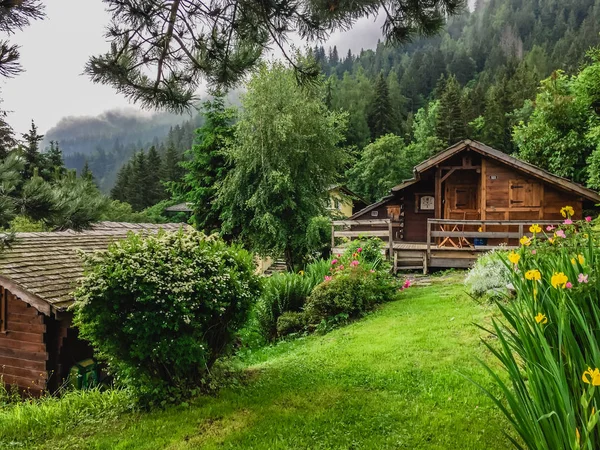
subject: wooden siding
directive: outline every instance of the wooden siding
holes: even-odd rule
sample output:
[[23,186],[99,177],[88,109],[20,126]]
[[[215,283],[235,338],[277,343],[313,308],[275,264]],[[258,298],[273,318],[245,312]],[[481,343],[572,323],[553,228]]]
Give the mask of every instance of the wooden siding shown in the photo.
[[9,290],[4,290],[7,310],[6,331],[0,334],[0,374],[5,384],[15,385],[33,395],[37,395],[46,388],[47,376],[46,362],[48,358],[44,341],[46,327],[44,323],[44,315],[15,296]]

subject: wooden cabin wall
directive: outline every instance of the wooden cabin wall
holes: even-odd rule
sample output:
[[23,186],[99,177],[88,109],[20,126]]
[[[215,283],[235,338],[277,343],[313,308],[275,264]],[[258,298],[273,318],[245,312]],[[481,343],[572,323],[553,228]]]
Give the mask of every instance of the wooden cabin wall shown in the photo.
[[44,323],[44,315],[8,291],[2,288],[2,292],[6,300],[6,331],[0,332],[0,374],[5,384],[14,385],[33,395],[39,395],[46,387],[47,377],[46,362],[48,358],[44,341],[46,327]]
[[[485,189],[485,213],[481,218],[488,220],[561,220],[560,209],[568,204],[575,209],[575,219],[581,219],[583,203],[581,198],[574,194],[559,190],[553,186],[538,179],[525,175],[509,166],[498,164],[486,158],[484,165]],[[522,196],[531,204],[519,205],[511,202],[511,182],[517,182],[531,186],[539,186],[534,191]]]
[[427,220],[435,217],[435,211],[418,211],[417,206],[417,198],[419,194],[423,194],[434,195],[435,187],[433,179],[425,179],[413,186],[408,187],[403,191],[404,195],[405,214],[404,221],[404,241],[411,242],[426,242],[427,238]]

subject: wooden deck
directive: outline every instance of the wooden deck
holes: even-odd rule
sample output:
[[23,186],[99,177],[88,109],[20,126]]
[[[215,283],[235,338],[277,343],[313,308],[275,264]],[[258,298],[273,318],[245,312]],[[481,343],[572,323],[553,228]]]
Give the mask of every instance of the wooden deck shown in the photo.
[[[518,240],[523,236],[530,236],[529,227],[532,223],[528,221],[496,221],[429,219],[427,225],[427,242],[413,242],[393,240],[392,223],[389,219],[360,221],[335,221],[332,226],[332,249],[335,254],[343,252],[343,246],[336,246],[336,238],[347,239],[372,236],[382,238],[385,242],[383,253],[393,261],[394,271],[407,270],[422,270],[425,274],[432,268],[469,268],[482,253],[498,249],[518,249]],[[538,221],[539,226],[558,225],[558,221]],[[476,240],[492,241],[493,245],[474,245]],[[361,230],[352,230],[353,226],[360,226]],[[343,226],[343,230],[335,229]],[[545,237],[541,233],[538,237]],[[365,230],[366,225],[370,228]]]

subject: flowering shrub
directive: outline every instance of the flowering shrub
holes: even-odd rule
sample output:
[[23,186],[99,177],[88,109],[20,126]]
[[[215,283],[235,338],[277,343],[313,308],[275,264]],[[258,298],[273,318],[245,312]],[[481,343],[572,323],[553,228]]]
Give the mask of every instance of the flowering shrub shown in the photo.
[[131,233],[127,239],[113,243],[106,252],[86,257],[86,276],[75,294],[75,322],[83,338],[89,340],[97,352],[97,356],[105,360],[117,380],[135,388],[144,401],[178,399],[200,384],[217,358],[226,351],[236,330],[246,321],[250,306],[258,296],[260,287],[251,255],[240,247],[226,245],[222,240],[195,232],[186,233],[178,232],[145,237]]
[[470,294],[478,298],[485,297],[492,298],[501,296],[507,291],[506,287],[510,281],[510,272],[503,260],[503,256],[506,257],[504,252],[495,250],[487,253],[478,258],[472,269],[470,269],[465,279],[465,284]]
[[591,217],[579,222],[572,221],[573,209],[565,206],[562,211],[565,221],[559,228],[548,227],[543,231],[532,227],[533,237],[505,258],[505,262],[517,294],[517,300],[507,305],[498,304],[504,320],[493,322],[493,334],[498,337],[499,346],[486,343],[502,364],[508,375],[508,382],[488,369],[502,389],[504,399],[494,399],[515,429],[525,447],[532,449],[600,449],[600,430],[598,426],[600,399],[600,391],[595,388],[600,385],[600,268],[598,261],[600,254],[600,238],[594,230]]
[[[349,260],[354,254],[360,254],[363,262],[370,264],[375,267],[387,265],[382,251],[384,243],[381,239],[374,237],[369,238],[363,238],[351,241],[346,248],[343,255],[341,255],[345,260]],[[381,270],[385,270],[383,266]]]

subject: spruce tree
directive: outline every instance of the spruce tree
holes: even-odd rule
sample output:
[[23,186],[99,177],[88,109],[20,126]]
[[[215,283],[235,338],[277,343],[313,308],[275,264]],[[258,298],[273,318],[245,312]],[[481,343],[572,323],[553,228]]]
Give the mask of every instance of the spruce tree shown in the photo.
[[95,179],[93,174],[89,166],[89,163],[87,159],[85,159],[85,162],[82,168],[80,175],[81,178],[89,181],[95,183]]
[[44,179],[49,181],[56,178],[60,177],[66,173],[66,169],[64,165],[62,152],[57,141],[50,141],[50,146],[46,152],[42,156],[40,164],[42,168],[41,174]]
[[446,145],[451,145],[467,137],[466,125],[463,113],[462,89],[453,74],[451,75],[444,84],[444,88],[439,99],[439,109],[437,115],[436,134]]
[[163,161],[161,172],[161,179],[166,183],[179,182],[184,173],[184,171],[180,164],[181,162],[181,158],[179,154],[175,148],[171,144],[167,149],[164,156]]
[[161,171],[162,167],[161,158],[154,145],[148,150],[147,161],[147,169],[145,193],[146,194],[145,199],[146,207],[152,206],[158,203],[165,198],[165,193],[164,188],[161,182]]
[[44,136],[38,134],[38,130],[33,120],[32,120],[30,129],[28,133],[22,135],[24,141],[23,155],[25,160],[24,177],[25,179],[29,179],[33,177],[35,169],[40,166],[40,157],[39,144],[43,139]]
[[124,202],[131,203],[131,190],[133,179],[133,166],[132,162],[135,157],[135,154],[133,158],[124,165],[122,166],[117,175],[117,178],[115,184],[111,190],[111,198]]
[[189,159],[181,164],[186,171],[182,181],[176,189],[186,201],[193,205],[195,226],[199,229],[209,233],[221,228],[221,206],[215,202],[217,189],[227,174],[230,168],[225,157],[225,150],[228,143],[233,137],[234,129],[232,125],[235,117],[235,109],[225,107],[224,95],[219,93],[210,101],[204,103],[204,111],[205,123],[197,132],[196,142],[188,153]]
[[374,88],[374,96],[370,108],[368,119],[369,127],[371,132],[371,136],[376,139],[386,134],[393,132],[394,126],[394,114],[390,99],[387,82],[382,73],[380,73],[376,81]]

